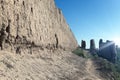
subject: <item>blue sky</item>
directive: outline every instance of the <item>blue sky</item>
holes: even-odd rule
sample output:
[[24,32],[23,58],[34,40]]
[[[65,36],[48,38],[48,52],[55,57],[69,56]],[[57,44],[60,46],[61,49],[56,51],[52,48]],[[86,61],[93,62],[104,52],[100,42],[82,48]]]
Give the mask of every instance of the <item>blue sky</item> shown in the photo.
[[61,9],[64,16],[66,20],[74,34],[79,44],[81,43],[81,40],[85,40],[87,43],[87,47],[89,47],[89,43],[90,39],[94,39],[96,43],[97,48],[98,47],[98,43],[100,38],[101,38],[105,41],[106,40],[116,40],[116,43],[120,45],[120,0],[55,0],[57,7]]

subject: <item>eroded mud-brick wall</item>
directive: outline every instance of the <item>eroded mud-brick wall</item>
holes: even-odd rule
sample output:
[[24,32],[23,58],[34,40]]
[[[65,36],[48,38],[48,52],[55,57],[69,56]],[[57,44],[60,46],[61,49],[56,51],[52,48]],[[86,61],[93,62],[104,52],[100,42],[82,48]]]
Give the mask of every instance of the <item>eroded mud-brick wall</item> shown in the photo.
[[[51,45],[56,46],[67,49],[73,49],[77,47],[78,45],[76,40],[74,36],[64,18],[62,14],[61,10],[57,9],[55,5],[54,0],[0,0],[0,30],[2,27],[3,22],[7,27],[9,25],[10,27],[10,40],[13,44],[18,43],[23,43],[28,42],[33,43],[36,45],[40,45],[44,46]],[[11,20],[10,25],[9,23],[8,25],[10,19]]]

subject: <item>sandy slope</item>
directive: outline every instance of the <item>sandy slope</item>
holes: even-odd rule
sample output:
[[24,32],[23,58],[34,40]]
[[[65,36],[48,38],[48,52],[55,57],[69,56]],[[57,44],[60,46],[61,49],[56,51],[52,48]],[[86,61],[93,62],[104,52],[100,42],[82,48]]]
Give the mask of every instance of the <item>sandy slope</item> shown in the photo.
[[54,52],[54,53],[47,50],[43,50],[45,51],[39,51],[39,53],[29,54],[22,54],[22,55],[10,53],[8,52],[0,51],[0,80],[106,80],[102,78],[101,78],[95,69],[91,60],[82,58],[83,57],[78,57],[78,56],[73,54],[70,52],[66,51],[62,51],[58,50]]

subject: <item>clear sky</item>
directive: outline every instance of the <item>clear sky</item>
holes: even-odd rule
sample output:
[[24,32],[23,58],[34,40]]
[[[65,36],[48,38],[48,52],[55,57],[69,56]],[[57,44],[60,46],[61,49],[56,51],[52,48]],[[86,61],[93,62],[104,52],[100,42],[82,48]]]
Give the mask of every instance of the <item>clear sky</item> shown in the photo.
[[64,16],[66,20],[74,34],[79,44],[81,43],[81,40],[85,40],[87,43],[87,47],[89,47],[89,43],[90,39],[94,39],[96,43],[97,48],[98,47],[98,43],[100,38],[101,38],[105,41],[106,40],[112,40],[116,41],[116,43],[120,45],[120,0],[55,0],[57,7],[61,9]]

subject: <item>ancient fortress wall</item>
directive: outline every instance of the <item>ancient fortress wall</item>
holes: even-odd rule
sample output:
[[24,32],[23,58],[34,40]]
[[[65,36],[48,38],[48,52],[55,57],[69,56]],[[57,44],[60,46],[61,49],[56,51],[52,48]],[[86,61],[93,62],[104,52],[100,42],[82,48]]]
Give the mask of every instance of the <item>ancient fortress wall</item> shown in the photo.
[[[0,30],[2,27],[3,22],[7,28],[8,24],[10,28],[10,38],[11,43],[15,44],[16,43],[23,43],[26,41],[32,43],[33,43],[36,45],[43,45],[41,46],[53,45],[53,46],[57,44],[59,45],[57,46],[62,48],[69,49],[75,49],[78,45],[76,40],[68,25],[65,20],[63,15],[62,14],[61,10],[57,9],[55,5],[54,0],[0,0]],[[8,20],[11,20],[11,23],[9,24]]]

